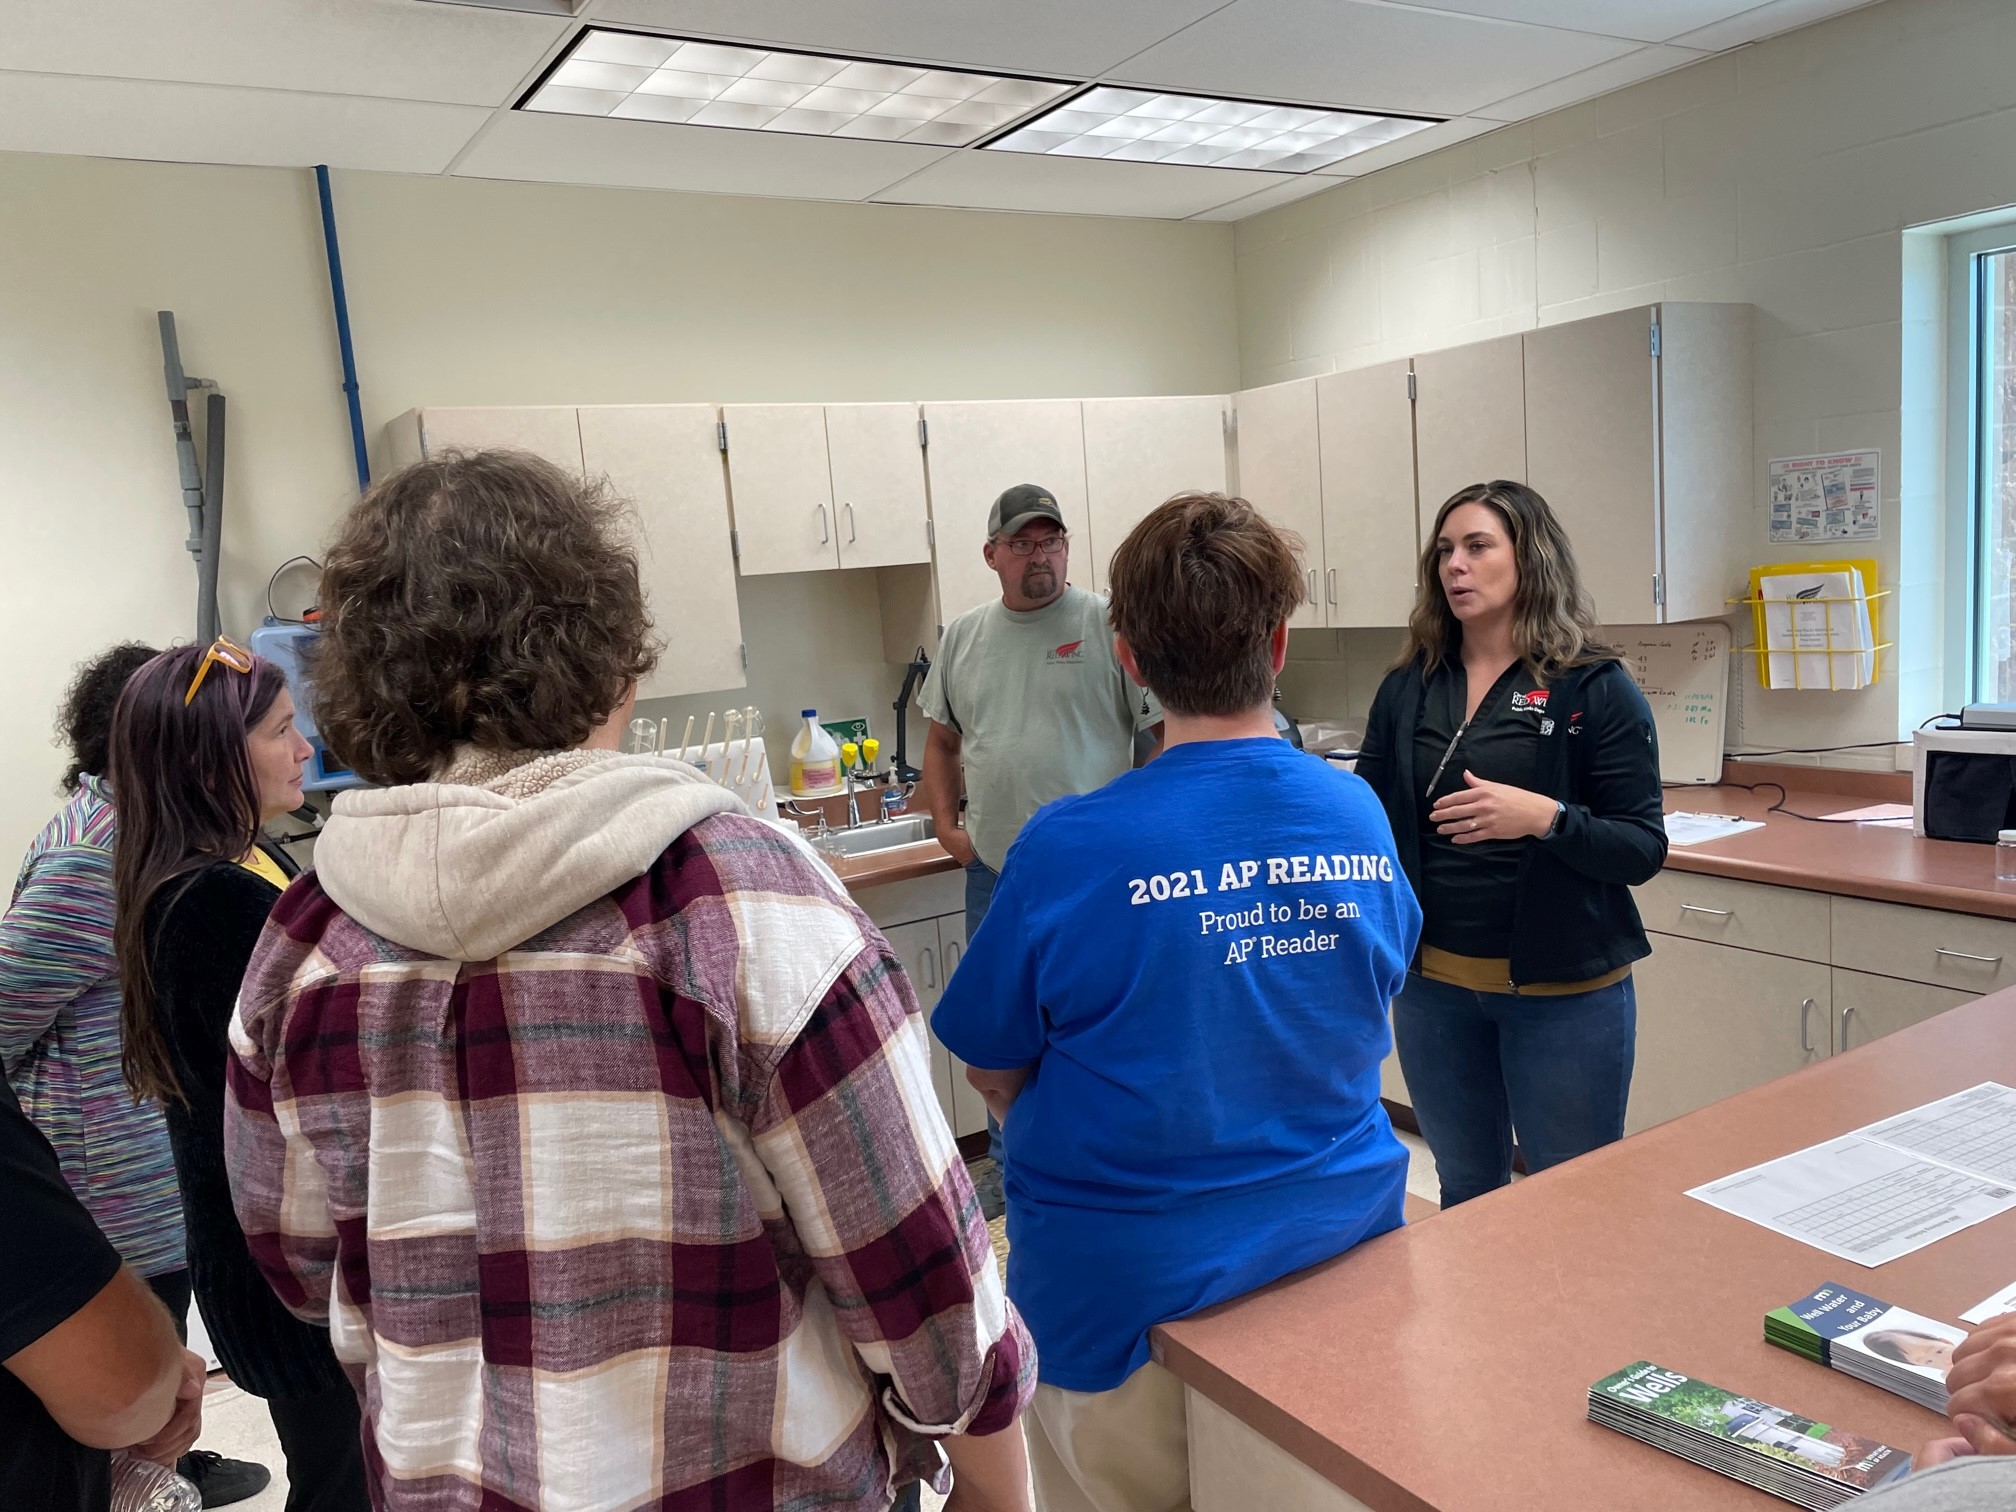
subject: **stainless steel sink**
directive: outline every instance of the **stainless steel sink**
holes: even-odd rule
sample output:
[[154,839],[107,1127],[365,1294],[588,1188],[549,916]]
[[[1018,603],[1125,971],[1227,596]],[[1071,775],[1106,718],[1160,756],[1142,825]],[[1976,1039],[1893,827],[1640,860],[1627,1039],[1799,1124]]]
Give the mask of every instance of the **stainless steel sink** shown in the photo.
[[915,815],[896,819],[886,823],[865,824],[857,828],[833,830],[813,843],[822,851],[831,857],[855,857],[922,842],[935,838],[935,824],[929,815]]

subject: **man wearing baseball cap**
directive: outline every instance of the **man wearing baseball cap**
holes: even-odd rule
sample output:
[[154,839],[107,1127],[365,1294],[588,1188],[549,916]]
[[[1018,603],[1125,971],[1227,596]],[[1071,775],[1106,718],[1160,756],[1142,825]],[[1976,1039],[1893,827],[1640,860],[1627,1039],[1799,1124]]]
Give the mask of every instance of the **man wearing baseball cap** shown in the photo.
[[[1051,490],[1024,482],[1004,490],[991,508],[983,556],[1002,582],[1002,598],[965,612],[946,628],[919,702],[930,723],[920,785],[942,845],[965,866],[968,941],[978,932],[1011,843],[1036,810],[1056,798],[1093,791],[1133,766],[1136,730],[1151,730],[1159,743],[1162,714],[1159,704],[1127,676],[1116,657],[1105,597],[1068,583],[1069,544],[1061,511]],[[962,774],[967,806],[965,830],[957,827]],[[999,1159],[998,1130],[989,1119],[991,1152]]]

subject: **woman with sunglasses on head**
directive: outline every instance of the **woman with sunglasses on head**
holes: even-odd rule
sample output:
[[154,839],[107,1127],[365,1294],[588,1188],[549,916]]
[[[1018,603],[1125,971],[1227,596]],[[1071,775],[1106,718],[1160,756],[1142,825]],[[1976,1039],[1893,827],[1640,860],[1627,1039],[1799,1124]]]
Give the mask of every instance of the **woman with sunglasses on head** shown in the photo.
[[1628,889],[1657,873],[1667,852],[1651,709],[1597,626],[1564,531],[1541,495],[1503,480],[1464,488],[1442,505],[1424,553],[1406,649],[1376,694],[1357,771],[1380,795],[1424,915],[1420,952],[1393,1007],[1394,1038],[1417,1120],[1435,1158],[1445,1208],[1509,1183],[1515,1136],[1531,1173],[1621,1138],[1635,1051],[1635,1002],[1630,963],[1651,953]]
[[130,1088],[164,1106],[182,1197],[195,1298],[219,1359],[238,1387],[266,1399],[288,1464],[288,1512],[367,1512],[357,1401],[324,1330],[301,1323],[280,1304],[255,1263],[236,1217],[225,1165],[224,1092],[228,1034],[243,973],[268,915],[293,874],[292,864],[263,838],[263,826],[302,803],[302,765],[311,749],[295,728],[293,703],[279,668],[222,638],[207,649],[191,646],[163,652],[131,677],[114,712],[108,776],[118,796],[119,828],[114,850],[115,942],[124,996],[124,1065]]

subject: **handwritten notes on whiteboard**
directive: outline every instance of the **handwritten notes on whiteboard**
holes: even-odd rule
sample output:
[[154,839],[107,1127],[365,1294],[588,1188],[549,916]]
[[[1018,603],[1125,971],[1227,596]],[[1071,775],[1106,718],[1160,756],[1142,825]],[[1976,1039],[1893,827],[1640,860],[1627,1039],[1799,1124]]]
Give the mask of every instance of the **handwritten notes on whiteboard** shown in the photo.
[[1730,658],[1728,628],[1720,622],[1708,622],[1636,629],[1611,629],[1612,640],[1623,654],[1626,667],[1651,705],[1659,746],[1661,779],[1671,783],[1712,783],[1721,777]]

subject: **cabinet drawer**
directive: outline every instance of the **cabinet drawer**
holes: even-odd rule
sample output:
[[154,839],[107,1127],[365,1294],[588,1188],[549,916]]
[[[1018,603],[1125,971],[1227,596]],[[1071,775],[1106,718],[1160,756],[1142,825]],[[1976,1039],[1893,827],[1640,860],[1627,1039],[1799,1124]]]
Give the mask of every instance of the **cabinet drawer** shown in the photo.
[[1822,963],[1830,961],[1830,899],[1823,894],[1665,869],[1633,892],[1646,930]]
[[1838,896],[1833,899],[1833,963],[1841,967],[1978,994],[2016,985],[2016,922]]

